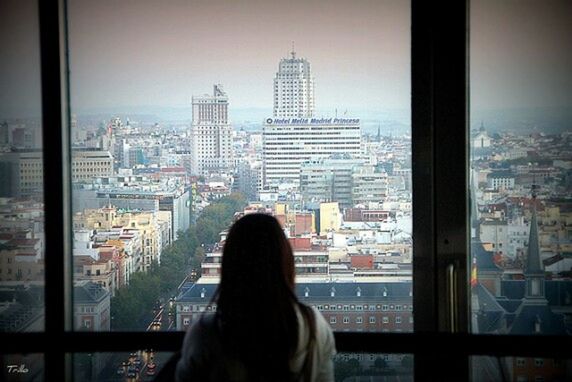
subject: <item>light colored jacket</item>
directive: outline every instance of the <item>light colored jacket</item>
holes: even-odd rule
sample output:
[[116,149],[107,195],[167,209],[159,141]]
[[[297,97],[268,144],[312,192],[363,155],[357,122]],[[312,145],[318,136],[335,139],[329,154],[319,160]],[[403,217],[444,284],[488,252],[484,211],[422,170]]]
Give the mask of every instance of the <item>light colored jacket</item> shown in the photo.
[[[181,356],[176,367],[175,382],[198,381],[246,381],[246,374],[243,366],[237,361],[228,360],[223,354],[220,333],[214,314],[210,314],[197,321],[185,335]],[[325,382],[334,381],[333,357],[336,353],[334,338],[331,328],[318,310],[312,308],[316,324],[316,338],[312,360],[312,382]],[[307,355],[307,346],[309,338],[309,329],[298,307],[296,307],[299,331],[298,336],[298,346],[290,363],[292,370],[296,376],[300,373]]]

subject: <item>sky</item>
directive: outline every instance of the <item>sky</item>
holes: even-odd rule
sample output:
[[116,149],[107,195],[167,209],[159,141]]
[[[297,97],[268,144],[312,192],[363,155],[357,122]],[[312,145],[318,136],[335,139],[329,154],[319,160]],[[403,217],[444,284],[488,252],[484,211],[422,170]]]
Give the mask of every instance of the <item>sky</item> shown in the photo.
[[[212,92],[213,83],[222,83],[228,94],[231,108],[271,108],[273,79],[280,59],[287,56],[294,42],[297,55],[310,60],[315,81],[316,107],[322,112],[362,110],[410,109],[410,6],[408,1],[356,0],[296,0],[292,1],[216,0],[159,1],[155,0],[69,0],[70,91],[73,110],[77,112],[109,108],[141,106],[186,106],[192,96]],[[472,0],[471,5],[471,109],[572,106],[572,7],[572,2],[565,0]],[[29,0],[1,0],[0,5],[0,106],[0,118],[39,114],[39,45],[36,2]]]

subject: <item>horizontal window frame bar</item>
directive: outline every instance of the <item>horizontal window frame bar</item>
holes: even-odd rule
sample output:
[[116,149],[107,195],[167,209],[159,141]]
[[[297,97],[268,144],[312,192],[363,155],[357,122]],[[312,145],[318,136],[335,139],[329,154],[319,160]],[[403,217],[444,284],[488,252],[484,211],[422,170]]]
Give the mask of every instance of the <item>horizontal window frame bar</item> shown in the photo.
[[[441,357],[450,355],[463,356],[522,357],[572,359],[572,347],[556,348],[553,343],[570,340],[568,336],[555,336],[487,335],[460,333],[386,333],[364,332],[334,332],[337,352],[409,354],[431,356],[437,354]],[[69,332],[57,338],[44,333],[0,333],[0,353],[6,354],[23,353],[45,353],[53,351],[53,345],[56,341],[65,353],[88,352],[120,352],[141,349],[152,349],[156,351],[176,352],[180,350],[185,332],[164,332],[160,333],[146,332]],[[439,349],[436,353],[436,343],[439,343]]]

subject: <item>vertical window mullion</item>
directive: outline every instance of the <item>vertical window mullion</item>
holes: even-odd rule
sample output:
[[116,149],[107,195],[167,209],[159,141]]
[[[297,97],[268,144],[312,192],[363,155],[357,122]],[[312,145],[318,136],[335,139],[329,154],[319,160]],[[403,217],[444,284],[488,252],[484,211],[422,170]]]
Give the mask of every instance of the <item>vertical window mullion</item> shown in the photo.
[[[43,153],[45,227],[45,331],[50,342],[55,343],[62,338],[66,330],[71,330],[73,321],[71,300],[72,286],[70,260],[70,199],[68,111],[67,61],[65,23],[65,0],[38,0],[39,10],[40,44],[42,98]],[[56,347],[45,353],[45,364],[46,380],[65,380],[65,353]]]
[[[467,201],[467,149],[468,88],[467,51],[468,1],[454,2],[429,2],[412,0],[412,107],[413,183],[414,282],[415,332],[451,332],[464,333],[468,332],[467,273],[468,236]],[[458,355],[455,360],[441,358],[436,355],[415,355],[415,375],[423,379],[433,374],[435,364],[445,363],[455,366],[443,371],[437,378],[445,380],[468,380],[468,359],[466,355]]]

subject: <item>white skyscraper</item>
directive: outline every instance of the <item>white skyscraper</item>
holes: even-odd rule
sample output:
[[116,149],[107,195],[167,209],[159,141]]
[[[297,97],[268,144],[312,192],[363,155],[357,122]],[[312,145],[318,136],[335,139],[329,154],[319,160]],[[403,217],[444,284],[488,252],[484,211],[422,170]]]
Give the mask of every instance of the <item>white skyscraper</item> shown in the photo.
[[314,111],[314,81],[311,72],[310,63],[305,59],[301,58],[297,58],[294,49],[291,53],[291,58],[285,58],[280,60],[279,69],[274,80],[274,107],[273,116],[280,118],[312,118]]
[[330,118],[314,118],[314,83],[310,68],[310,63],[305,59],[297,58],[293,48],[290,58],[280,59],[279,69],[274,81],[274,113],[273,118],[266,118],[263,127],[263,182],[265,187],[276,187],[284,183],[300,185],[300,169],[303,162],[327,157],[338,154],[347,154],[354,159],[361,156],[361,127],[359,118]]
[[313,159],[324,158],[337,154],[348,154],[352,158],[359,158],[361,154],[361,133],[360,120],[356,118],[333,118],[267,118],[263,126],[264,185],[270,187],[277,186],[282,183],[300,184],[300,169],[303,162]]
[[228,98],[221,85],[217,83],[214,87],[213,95],[193,96],[192,98],[193,116],[191,128],[191,148],[192,154],[191,169],[193,174],[198,175],[206,175],[210,173],[228,172],[232,170],[233,162],[232,133],[232,128],[228,119]]

